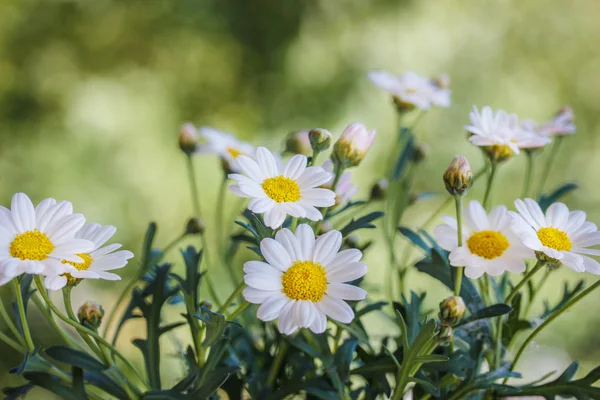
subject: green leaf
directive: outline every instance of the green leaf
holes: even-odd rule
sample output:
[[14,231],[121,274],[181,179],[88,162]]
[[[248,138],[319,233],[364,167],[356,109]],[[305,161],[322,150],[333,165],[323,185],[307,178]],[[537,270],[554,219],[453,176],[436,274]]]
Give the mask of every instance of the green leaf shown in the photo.
[[[20,277],[19,282],[23,303],[25,315],[27,316],[28,306],[29,300],[31,296],[36,291],[30,289],[32,280],[34,275],[26,274]],[[24,337],[24,333],[21,319],[17,301],[12,301],[12,309],[14,313],[16,321],[17,327],[22,336]]]
[[400,140],[405,139],[406,143],[403,149],[398,158],[394,167],[392,177],[394,181],[399,180],[403,175],[407,165],[413,156],[414,150],[414,138],[410,129],[406,128],[402,128],[400,132]]
[[39,355],[39,351],[41,347],[36,347],[32,352],[28,351],[25,353],[23,361],[16,367],[10,369],[8,373],[19,375],[21,375],[25,372],[47,372],[51,371],[53,367],[52,364],[47,361]]
[[373,212],[366,215],[355,220],[353,219],[340,231],[344,237],[354,231],[361,229],[368,229],[375,228],[375,225],[371,224],[374,220],[382,217],[385,213],[377,211],[379,212]]
[[416,233],[410,229],[402,226],[397,228],[399,232],[403,235],[415,245],[419,247],[424,250],[428,256],[431,252],[431,247]]
[[580,280],[571,290],[569,287],[569,282],[564,283],[563,291],[563,295],[560,301],[554,306],[550,306],[546,300],[544,303],[544,313],[538,318],[544,319],[548,318],[548,317],[564,307],[570,300],[584,288],[584,280]]
[[23,376],[34,385],[45,389],[53,393],[66,400],[87,400],[87,396],[79,390],[63,385],[58,378],[47,373],[39,372],[25,372]]
[[388,304],[388,303],[383,301],[381,302],[373,303],[367,305],[361,309],[356,311],[355,316],[355,318],[360,318],[365,315],[369,313],[374,311],[378,311]]
[[204,340],[202,344],[202,347],[208,348],[216,343],[222,339],[228,324],[223,314],[216,313],[211,311],[207,309],[202,309],[206,313],[206,317],[203,317],[202,314],[196,314],[196,318],[198,318],[204,321],[206,325],[206,335]]
[[27,394],[31,389],[35,387],[32,383],[28,383],[17,387],[6,387],[2,389],[2,393],[6,395],[4,400],[14,400],[25,399]]
[[500,303],[483,308],[470,315],[470,316],[461,320],[456,326],[456,327],[465,325],[474,321],[496,317],[510,313],[513,309],[512,307],[506,304]]
[[56,360],[63,363],[80,368],[87,371],[91,371],[100,372],[110,367],[106,365],[90,355],[81,351],[75,350],[62,345],[56,345],[49,348],[45,351],[47,355]]
[[350,368],[353,358],[355,352],[358,344],[358,340],[352,338],[346,340],[338,349],[334,357],[334,362],[337,368],[340,379],[345,382],[349,374]]
[[[84,373],[84,380],[88,383],[101,389],[105,392],[115,397],[120,400],[128,400],[129,398],[128,394],[126,393],[124,389],[107,375],[111,375],[111,369],[117,369],[118,367],[113,366],[103,373],[86,371]],[[121,372],[119,375],[123,374]]]
[[547,195],[545,194],[540,195],[538,202],[543,212],[545,212],[549,206],[571,192],[578,188],[578,185],[574,183],[565,183]]
[[215,370],[208,374],[203,383],[201,387],[197,390],[191,393],[189,393],[195,397],[190,397],[190,399],[207,399],[215,393],[218,388],[220,388],[231,375],[236,373],[239,370],[236,368],[227,367],[223,367]]

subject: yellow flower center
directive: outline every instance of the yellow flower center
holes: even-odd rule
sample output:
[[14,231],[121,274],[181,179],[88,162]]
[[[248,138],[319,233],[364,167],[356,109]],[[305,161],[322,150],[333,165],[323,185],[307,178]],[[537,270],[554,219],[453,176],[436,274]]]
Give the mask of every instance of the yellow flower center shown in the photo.
[[488,146],[484,148],[491,158],[497,161],[503,161],[513,156],[515,152],[507,145],[501,145],[495,144],[497,145]]
[[234,159],[236,159],[238,156],[243,154],[241,151],[235,148],[231,147],[227,147],[226,150],[227,153]]
[[567,234],[561,230],[551,227],[545,227],[538,230],[537,235],[542,244],[547,247],[554,249],[558,251],[571,251],[572,244]]
[[[84,253],[76,254],[84,260],[82,263],[77,263],[69,261],[63,260],[62,263],[65,264],[70,264],[78,270],[88,270],[93,262],[93,258],[88,254]],[[72,285],[78,281],[78,278],[73,277],[68,273],[62,274],[67,278],[68,284]]]
[[40,261],[45,260],[55,247],[45,233],[40,232],[36,230],[33,230],[17,235],[10,245],[10,255],[15,258],[18,258],[22,260],[36,260]]
[[268,178],[263,181],[261,185],[266,194],[272,199],[279,203],[286,202],[297,202],[300,198],[300,188],[295,180],[289,178],[282,175],[272,178]]
[[320,301],[324,295],[327,288],[327,279],[325,273],[325,268],[319,263],[315,263],[311,261],[296,261],[282,276],[282,291],[288,298],[296,300],[310,300],[314,302]]
[[489,260],[499,257],[509,248],[510,244],[505,235],[499,232],[491,230],[485,230],[472,234],[467,241],[467,245],[471,253]]

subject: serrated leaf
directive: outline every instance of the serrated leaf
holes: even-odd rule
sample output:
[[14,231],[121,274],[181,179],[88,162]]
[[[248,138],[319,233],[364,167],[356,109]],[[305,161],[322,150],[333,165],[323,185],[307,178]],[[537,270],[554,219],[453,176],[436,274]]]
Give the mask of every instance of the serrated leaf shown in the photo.
[[[107,370],[103,373],[96,372],[84,371],[84,380],[88,383],[101,389],[107,393],[115,397],[120,400],[128,400],[129,398],[128,394],[117,383],[108,376],[106,376],[111,372]],[[115,367],[109,367],[112,368],[117,368]],[[103,375],[106,373],[107,375]]]
[[366,306],[361,309],[356,311],[355,316],[355,318],[360,318],[365,315],[371,312],[380,310],[388,304],[387,302],[382,301],[380,302],[374,303],[366,305]]
[[411,131],[408,129],[401,131],[400,135],[402,138],[406,138],[406,143],[395,164],[393,171],[392,177],[394,181],[399,180],[403,175],[407,165],[412,158],[414,153],[414,138]]
[[208,348],[216,343],[222,339],[228,324],[224,315],[219,313],[211,312],[210,310],[204,309],[205,314],[206,312],[206,317],[204,317],[200,314],[196,314],[196,318],[202,319],[206,325],[206,333],[205,338],[202,344],[202,347]]
[[462,319],[455,327],[465,325],[474,321],[483,319],[487,319],[496,317],[510,313],[513,309],[512,307],[506,304],[501,303],[489,306],[481,309],[472,314],[466,318]]
[[366,215],[357,219],[353,219],[343,228],[340,231],[344,237],[354,231],[361,229],[371,229],[376,227],[371,222],[381,217],[385,214],[383,212],[377,211],[378,212],[373,212]]
[[51,392],[66,400],[87,400],[87,397],[78,390],[62,384],[58,378],[47,373],[39,372],[26,372],[22,375],[34,385],[38,386]]
[[549,194],[543,194],[539,196],[538,203],[544,213],[549,206],[571,192],[578,188],[578,185],[575,183],[565,183],[557,188]]
[[344,383],[348,376],[353,358],[355,352],[358,344],[358,340],[352,338],[347,340],[340,346],[335,354],[334,358],[334,362],[337,367],[339,377]]
[[75,366],[87,371],[91,371],[100,372],[110,367],[106,365],[90,355],[81,351],[75,350],[62,345],[56,345],[49,348],[45,351],[46,354],[55,360],[70,365]]
[[416,233],[410,229],[402,226],[397,228],[399,232],[409,240],[415,245],[425,251],[428,256],[431,252],[431,247]]

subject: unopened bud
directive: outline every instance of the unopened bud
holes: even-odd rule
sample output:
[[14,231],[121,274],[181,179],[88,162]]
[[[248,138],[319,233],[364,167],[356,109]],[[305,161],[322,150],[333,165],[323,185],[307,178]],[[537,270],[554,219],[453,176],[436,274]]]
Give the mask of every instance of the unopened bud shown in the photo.
[[317,128],[310,131],[308,135],[313,152],[318,153],[322,152],[326,150],[331,146],[332,138],[331,133],[324,129],[320,128]]
[[199,141],[198,134],[196,129],[193,124],[189,123],[185,123],[180,129],[178,140],[179,140],[179,145],[181,149],[184,153],[188,155],[196,151]]
[[383,178],[381,179],[380,179],[372,186],[371,191],[370,198],[371,200],[375,200],[384,199],[386,195],[388,190],[389,184],[388,180],[384,178]]
[[439,311],[439,316],[442,322],[453,325],[459,321],[462,317],[466,311],[466,306],[463,300],[460,296],[452,296],[443,300],[439,305],[440,313]]
[[344,131],[334,146],[334,161],[344,168],[352,167],[359,165],[372,145],[376,135],[375,131],[368,131],[364,125],[359,123],[355,123],[348,126]]
[[443,176],[444,181],[447,191],[452,195],[463,195],[472,184],[472,172],[469,164],[466,158],[462,156],[455,156]]
[[415,164],[420,162],[424,160],[428,154],[429,150],[428,146],[424,145],[418,145],[415,145],[412,155],[412,160]]
[[451,325],[446,324],[442,324],[438,336],[440,343],[440,345],[444,346],[448,346],[453,341],[454,337],[454,330]]
[[310,155],[312,151],[311,143],[309,139],[309,134],[308,130],[303,130],[290,133],[286,139],[285,148],[285,152],[289,153],[296,154]]
[[102,319],[104,315],[104,311],[101,305],[95,302],[91,301],[87,301],[79,308],[78,313],[78,318],[81,324],[91,329],[96,330],[100,326]]
[[206,309],[211,310],[213,308],[213,304],[209,301],[208,300],[204,300],[200,302],[200,306],[203,307],[208,308]]
[[205,231],[205,224],[203,220],[201,218],[197,217],[193,217],[191,218],[190,218],[186,226],[186,228],[185,233],[190,235],[199,234],[203,234]]
[[447,74],[443,74],[435,78],[430,82],[438,88],[441,89],[447,89],[450,87],[451,81],[450,76]]
[[346,241],[347,245],[351,248],[360,249],[360,236],[356,233],[352,233],[347,236]]

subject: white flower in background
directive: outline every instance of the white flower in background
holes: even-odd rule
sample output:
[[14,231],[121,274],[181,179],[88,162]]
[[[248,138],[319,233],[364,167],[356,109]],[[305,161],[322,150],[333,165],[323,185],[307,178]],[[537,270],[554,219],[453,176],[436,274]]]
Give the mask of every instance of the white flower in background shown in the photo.
[[321,167],[315,166],[307,167],[307,157],[302,155],[296,155],[292,157],[284,168],[279,166],[275,157],[269,150],[263,147],[259,147],[256,152],[256,160],[242,155],[237,158],[241,174],[230,174],[228,177],[238,182],[230,186],[230,190],[239,197],[251,198],[248,207],[253,213],[264,214],[264,221],[266,225],[274,229],[282,225],[287,215],[297,218],[307,218],[313,221],[321,220],[323,216],[316,207],[329,207],[335,204],[335,193],[328,189],[318,187],[331,180],[331,174],[327,172]]
[[86,219],[80,214],[73,214],[73,208],[71,203],[64,201],[58,203],[53,199],[44,199],[35,209],[29,197],[23,193],[17,193],[12,198],[10,210],[0,206],[0,284],[5,284],[13,278],[24,273],[50,275],[72,271],[73,267],[60,261],[83,262],[82,258],[75,254],[89,252],[93,247],[93,243],[87,240],[74,237],[76,233],[84,224]]
[[444,77],[440,80],[434,80],[434,81],[410,71],[398,76],[385,71],[373,71],[368,73],[368,78],[376,85],[386,90],[392,94],[396,103],[401,107],[406,108],[411,108],[415,107],[427,110],[433,105],[441,107],[449,107],[451,103],[450,96],[450,91],[444,84],[450,80]]
[[[344,203],[350,200],[358,191],[358,187],[351,183],[351,173],[347,172],[344,172],[339,179],[335,189],[335,204],[336,206]],[[334,179],[333,173],[334,165],[331,160],[326,160],[322,167],[326,172],[332,173],[332,177],[330,181],[321,186],[325,188],[331,189]]]
[[72,284],[76,283],[79,279],[90,279],[121,280],[120,276],[108,271],[124,267],[130,258],[134,256],[132,252],[127,250],[122,250],[116,251],[123,245],[116,243],[101,247],[116,233],[116,228],[112,226],[102,226],[96,223],[92,223],[86,225],[76,233],[75,237],[79,239],[84,239],[93,243],[93,248],[88,252],[77,254],[83,262],[63,261],[63,264],[68,264],[76,269],[60,275],[47,276],[44,283],[47,288],[51,290],[58,290],[63,288],[67,283]]
[[520,147],[522,149],[537,149],[541,148],[550,143],[551,143],[551,139],[545,136],[540,133],[540,125],[536,121],[532,120],[524,120],[519,123],[519,128],[521,131],[521,135],[529,136],[530,140],[526,141],[523,141]]
[[353,123],[348,126],[334,145],[333,155],[340,164],[345,168],[353,167],[359,165],[364,158],[371,147],[376,136],[375,130],[369,131],[362,123]]
[[540,125],[538,130],[541,135],[546,136],[557,136],[574,134],[576,132],[576,128],[573,122],[574,116],[572,109],[568,106],[563,106],[555,115],[552,120],[544,124]]
[[250,156],[255,152],[253,146],[245,142],[240,141],[232,134],[220,131],[210,127],[200,127],[199,131],[205,141],[205,143],[198,146],[198,152],[203,153],[216,153],[221,159],[225,168],[229,172],[240,172],[240,168],[236,158],[241,155]]
[[346,283],[363,277],[367,271],[367,266],[360,261],[362,254],[358,249],[349,249],[339,252],[342,242],[342,234],[338,231],[331,231],[320,236],[315,240],[314,232],[308,224],[300,224],[294,235],[287,227],[278,231],[274,239],[267,238],[262,240],[260,244],[261,251],[266,262],[250,261],[244,264],[244,281],[248,286],[242,294],[249,303],[261,304],[256,315],[263,321],[272,321],[279,317],[278,328],[281,333],[290,335],[300,328],[307,328],[317,334],[325,331],[327,324],[327,317],[343,323],[350,323],[354,317],[353,309],[343,300],[357,301],[365,299],[366,293],[363,289]]
[[465,211],[462,231],[463,235],[463,246],[458,247],[457,234],[457,221],[450,217],[444,217],[445,223],[436,227],[434,233],[438,244],[444,249],[450,252],[449,259],[451,265],[458,267],[465,267],[465,275],[473,279],[481,277],[485,273],[495,277],[506,271],[517,273],[523,272],[527,268],[524,259],[534,257],[534,252],[524,246],[519,239],[510,229],[511,219],[505,206],[495,207],[488,215],[482,205],[477,201],[470,201]]
[[520,150],[526,148],[540,147],[550,142],[550,140],[522,129],[519,124],[518,118],[516,114],[507,114],[503,109],[495,112],[488,106],[483,107],[481,112],[473,105],[473,111],[469,114],[470,124],[463,127],[473,135],[469,137],[469,141],[475,145],[486,148],[494,153],[498,159],[503,159],[509,157],[513,154],[519,154]]
[[595,274],[600,274],[600,263],[586,255],[600,256],[600,250],[587,248],[600,245],[600,233],[594,223],[586,221],[586,213],[582,211],[570,211],[564,203],[556,202],[549,206],[545,214],[535,200],[527,198],[523,201],[519,199],[514,202],[518,213],[510,212],[512,219],[512,228],[526,246],[535,251],[540,252],[551,258],[559,261],[568,267],[578,272],[586,271]]

